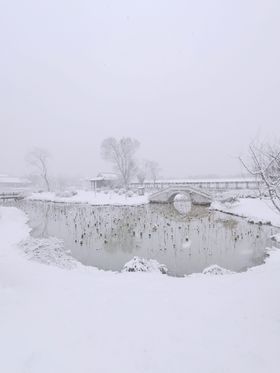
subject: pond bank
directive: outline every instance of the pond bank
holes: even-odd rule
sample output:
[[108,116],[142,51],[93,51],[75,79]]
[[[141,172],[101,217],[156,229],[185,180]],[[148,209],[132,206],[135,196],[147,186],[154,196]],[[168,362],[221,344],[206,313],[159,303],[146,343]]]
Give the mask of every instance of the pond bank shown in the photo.
[[276,211],[276,210],[270,200],[266,198],[261,199],[259,198],[240,198],[233,202],[228,202],[224,203],[220,202],[213,202],[211,205],[211,209],[214,210],[245,218],[250,222],[254,223],[258,223],[272,225],[276,227],[280,227],[280,213]]
[[172,204],[148,204],[140,206],[93,206],[86,204],[60,203],[25,200],[9,204],[21,209],[28,215],[33,237],[40,239],[55,237],[63,241],[65,248],[80,262],[100,269],[118,271],[135,256],[148,259],[154,259],[168,268],[168,274],[172,276],[183,276],[200,272],[213,264],[235,272],[245,271],[249,267],[263,263],[266,255],[264,248],[274,246],[275,242],[270,239],[271,236],[280,233],[279,229],[272,227],[251,225],[242,219],[234,217],[199,206],[195,206],[183,201]]
[[109,206],[132,206],[141,205],[149,203],[148,195],[140,196],[132,193],[127,195],[123,193],[124,194],[119,194],[113,191],[103,192],[84,191],[80,190],[74,195],[67,196],[63,196],[63,192],[61,195],[52,192],[32,193],[27,199],[37,201],[41,201],[63,203],[76,203],[93,205],[98,206],[106,205]]

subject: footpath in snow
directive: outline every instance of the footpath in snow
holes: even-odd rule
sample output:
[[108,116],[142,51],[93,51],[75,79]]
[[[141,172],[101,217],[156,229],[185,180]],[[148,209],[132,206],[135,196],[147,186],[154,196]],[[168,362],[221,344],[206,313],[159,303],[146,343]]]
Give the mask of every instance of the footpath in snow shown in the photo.
[[124,194],[119,194],[113,191],[103,192],[84,191],[80,190],[74,195],[69,194],[65,193],[57,194],[53,192],[32,193],[27,199],[34,200],[45,201],[65,203],[85,203],[93,205],[140,205],[148,203],[148,195],[140,196],[132,193]]
[[258,198],[240,198],[235,202],[227,202],[223,203],[221,202],[214,202],[210,205],[212,209],[220,211],[245,218],[249,221],[257,223],[260,222],[264,224],[270,224],[280,228],[280,214],[276,210],[270,200],[265,198],[262,199]]
[[245,273],[216,276],[198,274],[184,278],[174,278],[158,273],[118,273],[106,272],[80,265],[71,269],[63,269],[29,260],[17,243],[30,237],[26,216],[18,209],[1,207],[0,215],[0,371],[7,373],[113,373],[171,373],[189,372],[194,373],[279,373],[280,319],[280,252],[272,249],[266,264],[250,269]]

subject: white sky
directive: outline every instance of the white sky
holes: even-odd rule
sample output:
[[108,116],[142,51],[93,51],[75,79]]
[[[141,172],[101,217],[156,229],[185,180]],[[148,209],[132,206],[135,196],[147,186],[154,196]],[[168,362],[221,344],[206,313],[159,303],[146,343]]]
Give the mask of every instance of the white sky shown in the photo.
[[29,149],[35,146],[47,148],[52,154],[51,166],[53,174],[94,175],[99,171],[111,169],[100,158],[100,143],[107,136],[133,136],[141,142],[140,157],[159,161],[165,176],[181,177],[198,174],[234,174],[242,171],[236,156],[245,152],[250,141],[256,137],[274,139],[279,135],[280,123],[280,0],[138,0],[101,1],[87,0],[0,0],[0,173],[22,174],[28,171],[23,157]]

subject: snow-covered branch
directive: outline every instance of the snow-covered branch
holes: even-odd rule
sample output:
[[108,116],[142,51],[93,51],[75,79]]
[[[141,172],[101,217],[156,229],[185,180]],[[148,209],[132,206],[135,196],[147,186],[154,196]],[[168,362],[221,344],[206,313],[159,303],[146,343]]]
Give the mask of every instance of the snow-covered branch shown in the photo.
[[245,162],[241,157],[240,160],[245,169],[252,175],[262,180],[264,184],[266,190],[275,208],[280,212],[280,152],[279,145],[273,148],[267,144],[263,144],[259,146],[252,144],[249,148],[249,161]]

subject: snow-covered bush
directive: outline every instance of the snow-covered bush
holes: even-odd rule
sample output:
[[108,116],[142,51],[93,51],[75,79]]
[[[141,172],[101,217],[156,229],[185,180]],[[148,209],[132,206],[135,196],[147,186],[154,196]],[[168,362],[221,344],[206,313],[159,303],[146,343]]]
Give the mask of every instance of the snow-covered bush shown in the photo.
[[240,202],[238,198],[236,197],[233,197],[229,198],[223,201],[224,206],[229,209],[230,209],[239,205]]
[[223,275],[235,273],[231,271],[221,267],[217,265],[212,265],[204,269],[202,273],[205,275]]
[[58,197],[65,198],[69,198],[74,196],[78,194],[77,193],[76,191],[66,191],[62,192],[56,192],[56,196]]
[[165,274],[169,271],[168,270],[166,266],[157,262],[156,260],[152,259],[148,259],[142,258],[135,256],[134,258],[125,264],[122,270],[122,272],[160,272],[164,274]]
[[69,251],[65,250],[64,246],[63,241],[53,237],[49,238],[42,238],[42,239],[30,237],[20,243],[20,247],[22,248],[28,259],[33,260],[45,264],[49,264],[57,266],[63,268],[73,268],[77,266],[76,260],[71,256]]

